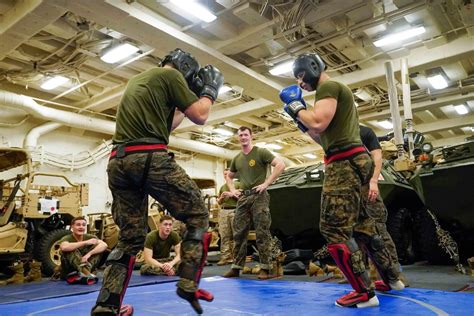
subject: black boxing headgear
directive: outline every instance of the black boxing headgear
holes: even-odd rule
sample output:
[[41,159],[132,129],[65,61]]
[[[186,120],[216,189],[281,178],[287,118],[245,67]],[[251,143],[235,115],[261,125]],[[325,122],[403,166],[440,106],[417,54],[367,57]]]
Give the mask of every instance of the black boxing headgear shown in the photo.
[[181,72],[189,85],[190,85],[193,79],[194,75],[198,72],[199,68],[199,64],[195,58],[190,54],[178,48],[176,48],[163,58],[161,63],[161,67],[167,64],[172,64],[174,68]]
[[308,54],[303,54],[297,57],[293,65],[293,73],[295,78],[300,79],[305,83],[310,85],[315,91],[322,72],[326,69],[326,65],[319,55],[314,53],[306,53]]

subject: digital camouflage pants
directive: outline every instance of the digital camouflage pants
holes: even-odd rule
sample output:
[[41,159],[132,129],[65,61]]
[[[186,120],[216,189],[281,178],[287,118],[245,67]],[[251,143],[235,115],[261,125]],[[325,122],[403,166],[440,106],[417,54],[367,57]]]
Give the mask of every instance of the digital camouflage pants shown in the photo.
[[233,256],[235,261],[231,268],[238,269],[243,269],[245,262],[247,251],[247,240],[252,221],[254,225],[256,233],[256,243],[259,254],[260,266],[263,269],[268,270],[272,268],[272,264],[270,258],[270,252],[271,236],[270,232],[271,218],[269,207],[270,197],[267,191],[260,194],[255,194],[247,196],[241,196],[238,201],[236,206],[233,224],[234,233],[233,237],[234,241]]
[[322,234],[330,244],[337,243],[342,243],[352,238],[367,251],[376,265],[386,273],[390,279],[398,279],[398,273],[393,270],[393,261],[383,241],[379,235],[374,218],[370,216],[367,206],[367,200],[369,181],[373,173],[373,162],[369,155],[364,153],[350,159],[335,161],[326,166],[321,203],[320,228]]
[[[148,195],[152,196],[170,212],[172,216],[186,224],[187,229],[194,228],[198,230],[207,231],[209,223],[209,215],[199,189],[195,183],[177,163],[165,152],[150,153],[151,157],[148,173],[145,169],[146,161],[149,153],[134,153],[121,158],[110,159],[107,170],[108,174],[109,186],[113,196],[112,213],[115,223],[120,227],[119,241],[116,248],[131,256],[135,256],[139,250],[143,249],[145,239],[147,232]],[[103,287],[114,293],[122,293],[125,282],[126,268],[118,265],[111,265],[106,268],[104,275]],[[181,245],[181,263],[185,262],[199,266],[203,253],[202,243],[194,240],[184,240]],[[197,289],[197,285],[187,283],[187,290],[191,291],[190,287]]]
[[233,222],[235,213],[235,209],[220,209],[219,212],[218,226],[219,234],[221,239],[220,248],[221,255],[220,260],[224,261],[228,260],[232,260],[233,256],[232,257],[233,243]]

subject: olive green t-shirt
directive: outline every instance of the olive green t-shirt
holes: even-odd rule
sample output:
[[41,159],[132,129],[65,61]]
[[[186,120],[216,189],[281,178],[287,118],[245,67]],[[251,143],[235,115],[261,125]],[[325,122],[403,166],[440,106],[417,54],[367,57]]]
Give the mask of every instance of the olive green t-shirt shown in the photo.
[[241,186],[241,189],[245,190],[250,189],[264,182],[267,176],[269,170],[269,166],[275,157],[269,150],[255,146],[252,149],[247,155],[241,152],[235,157],[233,159],[230,166],[230,171],[234,173],[238,172]]
[[320,134],[321,144],[325,152],[336,147],[353,144],[361,144],[358,114],[354,102],[352,91],[344,84],[336,81],[328,80],[322,83],[317,89],[315,98],[316,102],[325,98],[333,98],[337,100],[337,108],[332,120],[324,132]]
[[160,238],[159,234],[159,230],[154,230],[147,234],[144,247],[153,250],[153,259],[161,259],[170,257],[171,247],[176,245],[181,242],[181,238],[176,232],[172,231],[171,232],[167,239],[164,240]]
[[153,139],[149,142],[157,143],[168,144],[174,114],[176,106],[182,113],[193,103],[198,100],[197,96],[190,90],[182,74],[177,70],[173,68],[164,68],[158,67],[153,68],[131,78],[128,83],[119,105],[116,121],[116,129],[113,139],[113,143],[122,143],[144,138]]
[[[67,242],[72,243],[78,242],[74,237],[72,233],[70,234],[65,236],[57,242],[60,244],[63,242]],[[82,254],[80,255],[84,255],[86,254],[96,246],[94,245],[88,245],[77,249]],[[83,237],[83,241],[95,238],[98,238],[94,235],[88,234],[84,234]]]
[[[222,203],[220,204],[221,208],[228,209],[236,208],[237,203],[237,199],[234,197],[228,197],[224,198]],[[220,188],[219,192],[219,196],[224,192],[230,191],[226,183]],[[241,187],[239,182],[237,181],[235,181],[233,182],[235,189],[240,189]]]

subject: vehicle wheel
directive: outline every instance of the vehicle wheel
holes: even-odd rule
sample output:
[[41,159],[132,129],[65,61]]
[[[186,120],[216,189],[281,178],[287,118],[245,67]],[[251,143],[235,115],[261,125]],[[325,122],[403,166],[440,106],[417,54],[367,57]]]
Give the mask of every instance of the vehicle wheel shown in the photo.
[[400,264],[412,264],[415,260],[415,254],[413,244],[413,233],[412,229],[413,225],[413,219],[409,210],[404,208],[400,208],[395,212],[390,212],[387,222],[387,229],[390,234],[395,245],[397,249],[397,253],[399,260]]
[[62,229],[56,229],[47,233],[41,238],[36,247],[35,251],[35,255],[36,259],[42,262],[42,271],[44,275],[48,276],[52,275],[56,266],[60,265],[61,261],[61,258],[59,246],[59,240],[70,233],[70,231]]
[[419,238],[420,242],[421,252],[424,258],[431,264],[441,264],[441,265],[454,263],[448,254],[439,246],[438,242],[438,237],[436,233],[436,227],[435,223],[429,213],[424,209],[419,212],[418,220],[417,218],[418,223],[417,227],[419,227]]

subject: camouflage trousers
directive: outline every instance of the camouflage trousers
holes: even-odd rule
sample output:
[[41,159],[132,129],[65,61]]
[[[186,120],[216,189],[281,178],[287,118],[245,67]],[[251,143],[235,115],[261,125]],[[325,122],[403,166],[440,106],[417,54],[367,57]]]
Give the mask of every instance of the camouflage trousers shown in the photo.
[[256,241],[260,262],[260,268],[268,270],[272,268],[272,264],[270,258],[270,252],[271,236],[270,232],[271,218],[269,207],[270,197],[267,191],[263,193],[240,197],[238,201],[234,216],[233,225],[234,232],[233,237],[234,242],[233,255],[234,263],[231,268],[238,269],[243,269],[245,262],[247,251],[247,240],[252,221],[254,225],[256,233]]
[[[77,249],[70,252],[61,252],[61,268],[60,275],[61,279],[65,279],[68,274],[75,271],[80,272],[81,268],[84,264],[81,261],[83,254]],[[100,263],[102,259],[102,254],[95,254],[90,257],[87,264],[84,266],[91,272],[96,270]]]
[[373,173],[373,162],[369,155],[364,153],[350,159],[335,161],[326,166],[321,205],[320,229],[322,234],[330,244],[337,243],[342,243],[352,238],[367,252],[377,266],[392,279],[398,278],[398,274],[394,271],[391,257],[378,232],[374,218],[370,216],[367,206],[367,199],[369,187],[369,181]]
[[[131,256],[135,256],[139,250],[143,249],[145,239],[147,231],[148,195],[152,196],[170,212],[172,216],[186,224],[187,229],[193,228],[203,232],[207,231],[209,224],[209,214],[197,185],[175,161],[172,157],[165,152],[156,152],[152,153],[134,153],[121,158],[110,159],[107,170],[108,174],[109,186],[113,196],[112,213],[115,222],[120,228],[119,240],[116,248]],[[181,248],[181,262],[199,266],[203,253],[202,243],[194,240],[183,240]],[[109,274],[105,274],[103,288],[113,288],[114,281],[113,277],[107,278]],[[150,154],[149,166],[148,170],[144,167]],[[116,270],[121,270],[117,265]],[[114,275],[111,270],[110,275]],[[193,287],[198,287],[194,283]]]
[[220,259],[224,261],[227,260],[232,260],[233,256],[232,257],[233,241],[233,222],[235,213],[235,209],[220,209],[219,212],[218,225],[218,229],[221,241],[220,244],[220,249],[221,255]]
[[[161,268],[145,263],[140,267],[140,274],[143,275],[168,275]],[[173,259],[174,258],[170,257],[168,258],[154,259],[161,263],[164,263],[172,261]],[[174,265],[172,269],[175,273],[176,274],[178,270],[179,264]]]
[[[377,235],[379,235],[383,241],[389,257],[392,264],[399,272],[401,269],[398,260],[397,250],[395,245],[387,229],[386,224],[388,213],[383,201],[380,195],[376,195],[378,196],[374,202],[366,201],[367,214],[375,220],[375,224]],[[368,197],[368,193],[362,196]]]

